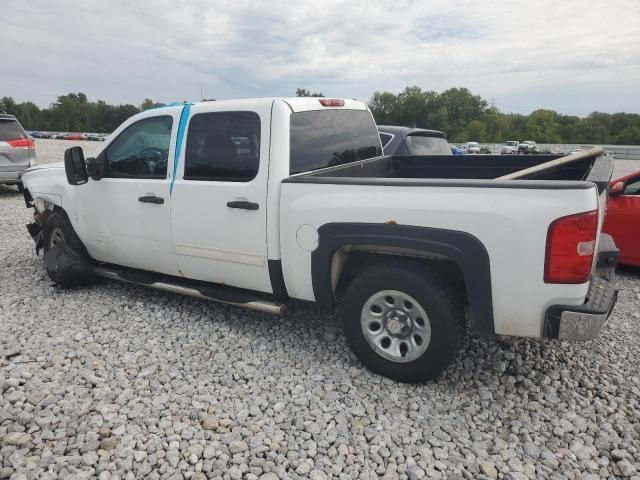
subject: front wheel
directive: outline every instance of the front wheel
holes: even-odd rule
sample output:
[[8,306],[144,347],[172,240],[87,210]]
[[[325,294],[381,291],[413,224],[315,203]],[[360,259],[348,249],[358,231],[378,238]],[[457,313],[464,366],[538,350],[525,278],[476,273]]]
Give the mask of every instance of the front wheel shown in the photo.
[[427,381],[439,375],[453,360],[464,339],[466,328],[463,304],[446,278],[418,263],[408,262],[392,262],[370,267],[359,274],[351,283],[345,293],[342,312],[342,321],[347,340],[356,355],[366,367],[374,372],[393,379],[410,383]]
[[94,281],[92,261],[84,245],[75,232],[71,223],[65,212],[61,210],[55,210],[47,216],[43,228],[43,238],[44,262],[51,280],[65,287],[73,287],[88,284]]

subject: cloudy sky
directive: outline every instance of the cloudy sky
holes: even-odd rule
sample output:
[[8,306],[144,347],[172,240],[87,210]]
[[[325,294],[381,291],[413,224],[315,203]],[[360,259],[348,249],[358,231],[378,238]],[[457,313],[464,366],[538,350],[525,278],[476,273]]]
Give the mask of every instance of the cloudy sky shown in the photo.
[[582,115],[594,110],[640,112],[640,0],[597,1],[593,0],[392,0],[313,0],[107,0],[0,0],[0,66],[0,96],[12,96],[18,101],[31,100],[44,107],[61,94],[76,90],[86,93],[91,100],[102,99],[112,103],[140,103],[146,96],[162,102],[199,100],[201,88],[205,97],[220,99],[265,96],[293,95],[299,86],[328,95],[368,100],[375,90],[398,92],[409,84],[439,91],[454,86],[466,86],[504,111],[527,113],[537,108],[551,108],[566,113]]

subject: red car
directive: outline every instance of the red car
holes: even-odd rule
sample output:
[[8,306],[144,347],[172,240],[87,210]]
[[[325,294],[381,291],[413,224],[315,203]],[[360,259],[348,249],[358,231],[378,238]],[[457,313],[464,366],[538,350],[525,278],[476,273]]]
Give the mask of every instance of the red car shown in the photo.
[[64,141],[65,140],[84,140],[85,138],[83,134],[81,133],[69,133],[63,136]]
[[603,231],[611,235],[620,251],[619,263],[629,265],[640,266],[640,172],[636,172],[611,182],[609,197],[607,205],[607,214]]

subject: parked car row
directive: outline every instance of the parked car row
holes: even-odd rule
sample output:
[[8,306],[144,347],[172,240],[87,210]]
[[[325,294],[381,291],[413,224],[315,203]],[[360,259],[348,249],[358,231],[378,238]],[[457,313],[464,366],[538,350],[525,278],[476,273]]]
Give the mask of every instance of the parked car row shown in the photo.
[[50,139],[73,140],[105,141],[108,134],[91,133],[69,132],[51,132],[37,131],[33,131],[28,133],[32,138],[39,139]]

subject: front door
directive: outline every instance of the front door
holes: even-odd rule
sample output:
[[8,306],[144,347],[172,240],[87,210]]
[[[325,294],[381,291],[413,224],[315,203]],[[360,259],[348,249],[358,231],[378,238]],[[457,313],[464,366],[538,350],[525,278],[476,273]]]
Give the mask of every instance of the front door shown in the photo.
[[616,244],[620,251],[620,263],[636,265],[640,265],[640,175],[638,175],[624,180],[625,185],[622,193],[616,196],[612,196],[608,199],[607,210],[607,214],[603,230],[613,236]]
[[173,275],[179,274],[170,228],[169,166],[172,161],[172,134],[177,128],[179,109],[168,110],[164,113],[137,120],[124,129],[99,156],[104,162],[104,177],[98,181],[91,181],[77,187],[76,204],[77,219],[81,237],[92,257],[103,262]]
[[252,101],[247,111],[225,111],[224,104],[209,103],[192,106],[171,199],[172,230],[180,271],[185,277],[266,292],[272,292],[267,265],[266,210],[271,102]]

